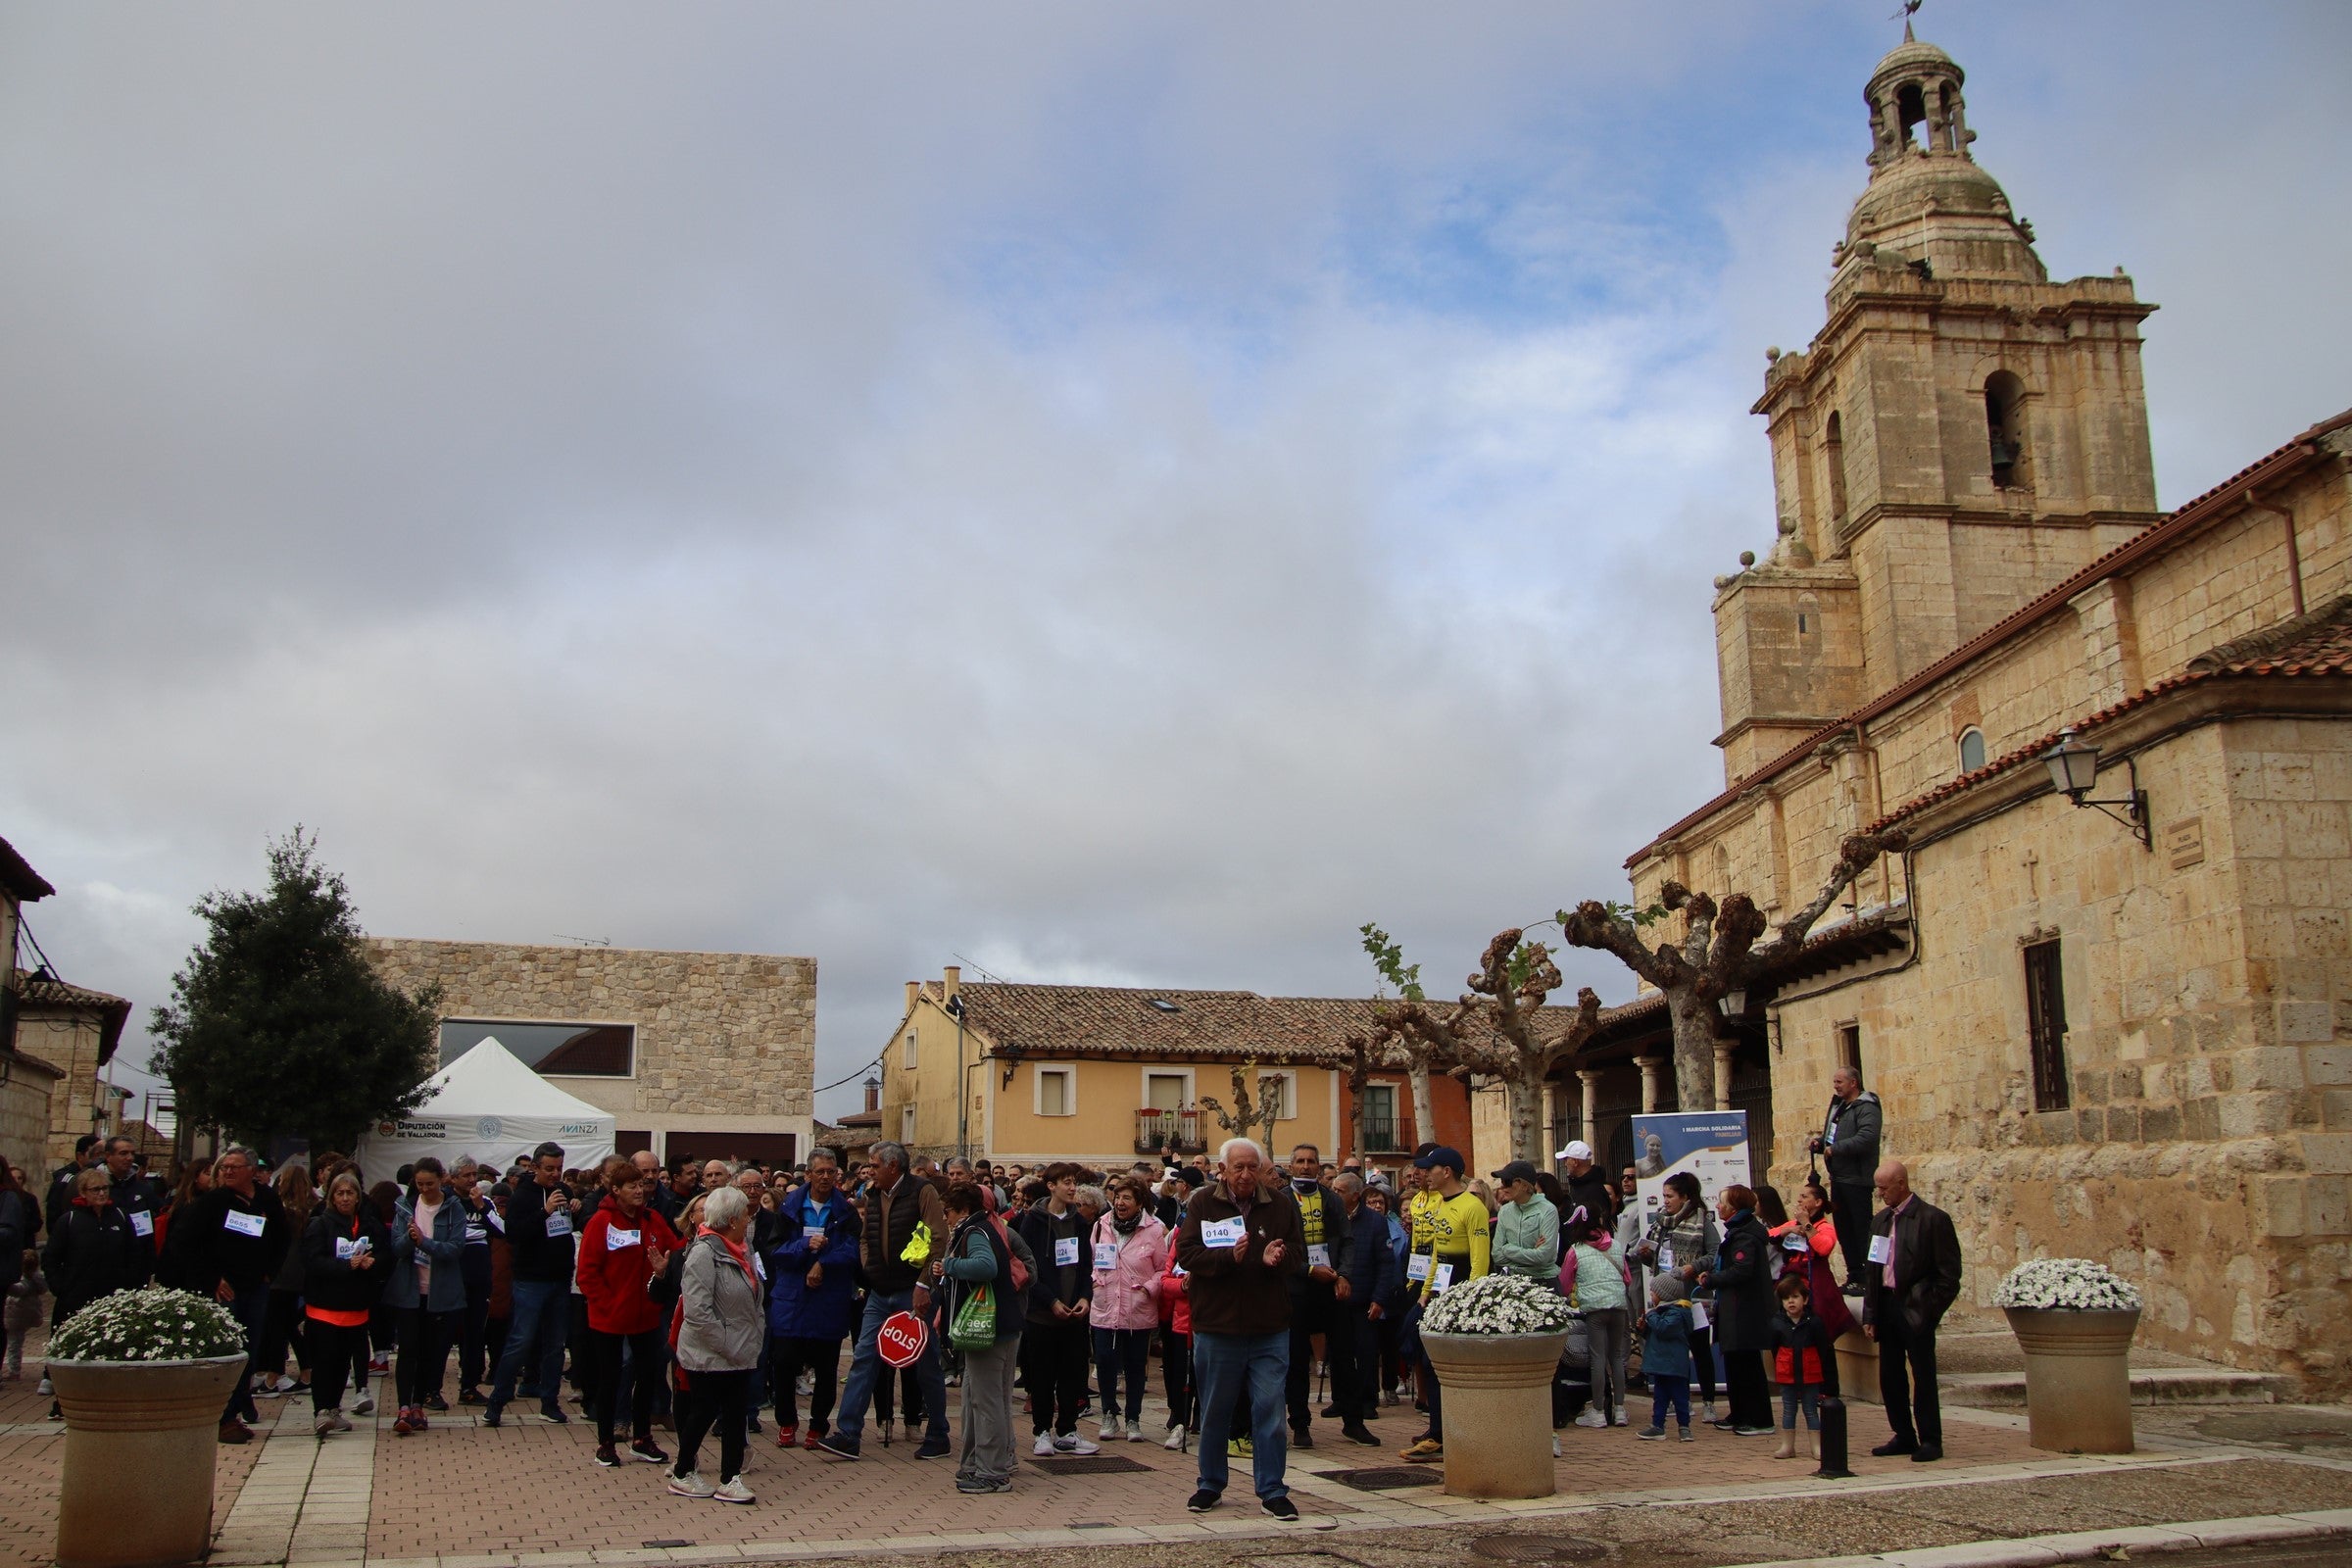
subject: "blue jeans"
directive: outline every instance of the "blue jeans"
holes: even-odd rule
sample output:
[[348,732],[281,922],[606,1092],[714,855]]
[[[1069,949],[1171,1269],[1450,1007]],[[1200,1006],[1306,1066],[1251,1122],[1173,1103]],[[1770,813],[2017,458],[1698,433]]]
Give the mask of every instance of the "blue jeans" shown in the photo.
[[1246,1394],[1250,1430],[1255,1493],[1262,1501],[1286,1497],[1287,1440],[1286,1396],[1291,1340],[1288,1329],[1251,1337],[1195,1332],[1192,1350],[1199,1421],[1199,1486],[1202,1490],[1221,1494],[1228,1481],[1227,1448],[1231,1414]]
[[258,1371],[258,1355],[269,1307],[269,1292],[266,1285],[249,1291],[236,1292],[229,1302],[223,1303],[243,1327],[248,1358],[245,1373],[229,1396],[221,1418],[223,1422],[236,1417],[250,1423],[260,1420],[251,1390],[252,1379]]
[[559,1411],[562,1389],[563,1361],[569,1324],[569,1294],[566,1282],[514,1280],[512,1286],[512,1313],[511,1324],[489,1396],[489,1406],[502,1409],[512,1398],[526,1354],[536,1351],[538,1388],[543,1411]]
[[[855,1444],[860,1437],[877,1381],[889,1372],[878,1355],[878,1336],[882,1322],[899,1312],[912,1310],[913,1291],[889,1293],[869,1291],[835,1428],[837,1435]],[[947,1442],[949,1434],[944,1373],[940,1360],[938,1336],[932,1333],[913,1367],[922,1396],[926,1422],[925,1441]]]

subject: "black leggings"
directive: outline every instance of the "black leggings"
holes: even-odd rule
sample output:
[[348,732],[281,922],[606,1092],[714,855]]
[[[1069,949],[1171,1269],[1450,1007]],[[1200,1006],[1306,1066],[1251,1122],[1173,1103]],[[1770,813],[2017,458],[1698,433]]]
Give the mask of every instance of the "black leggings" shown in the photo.
[[1715,1400],[1717,1388],[1714,1349],[1711,1327],[1703,1329],[1693,1329],[1690,1335],[1690,1345],[1694,1366],[1696,1385],[1704,1401],[1711,1404]]
[[1162,1335],[1163,1387],[1170,1410],[1170,1425],[1197,1428],[1197,1413],[1191,1409],[1191,1337],[1169,1328]]
[[1032,1405],[1032,1434],[1075,1435],[1079,1411],[1087,1399],[1092,1343],[1090,1323],[1083,1319],[1029,1320],[1020,1341],[1020,1356],[1025,1365],[1025,1379]]
[[428,1395],[438,1393],[450,1342],[456,1333],[461,1311],[432,1311],[420,1306],[398,1308],[398,1354],[395,1373],[397,1403],[403,1407],[421,1406]]
[[[811,1372],[813,1381],[809,1404],[809,1432],[818,1436],[826,1435],[836,1401],[841,1349],[841,1341],[784,1337],[772,1340],[769,1382],[778,1427],[789,1430],[799,1426],[797,1380],[804,1367]],[[876,1389],[888,1386],[889,1372],[886,1367]],[[909,1406],[919,1404],[919,1392],[909,1394]]]
[[[616,1413],[625,1391],[629,1401],[632,1438],[650,1438],[655,1391],[662,1367],[664,1337],[659,1326],[632,1335],[589,1330],[589,1346],[595,1357],[594,1384],[597,1394],[594,1403],[601,1446],[614,1446]],[[623,1348],[628,1351],[627,1389],[623,1391]]]
[[368,1364],[369,1329],[366,1326],[345,1327],[313,1317],[307,1319],[306,1328],[314,1359],[312,1392],[315,1414],[322,1414],[338,1407],[355,1365],[364,1370]]
[[305,1330],[308,1323],[298,1292],[271,1290],[260,1357],[260,1366],[266,1371],[283,1375],[289,1350],[299,1369],[306,1373],[310,1371],[310,1343]]
[[702,1442],[715,1428],[718,1440],[720,1486],[742,1474],[747,1443],[748,1398],[753,1379],[752,1369],[704,1372],[679,1371],[685,1383],[678,1413],[678,1450],[671,1474],[680,1479],[695,1470]]
[[1725,1350],[1724,1355],[1730,1396],[1728,1418],[1736,1427],[1768,1428],[1774,1424],[1763,1351],[1759,1349]]

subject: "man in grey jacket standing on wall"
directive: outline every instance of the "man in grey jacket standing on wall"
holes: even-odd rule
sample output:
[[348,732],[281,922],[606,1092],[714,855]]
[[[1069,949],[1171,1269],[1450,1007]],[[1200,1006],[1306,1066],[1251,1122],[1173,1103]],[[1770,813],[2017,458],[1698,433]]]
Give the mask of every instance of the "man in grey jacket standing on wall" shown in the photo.
[[1872,1221],[1874,1177],[1881,1157],[1882,1107],[1876,1095],[1863,1089],[1858,1068],[1840,1065],[1833,1075],[1833,1097],[1822,1132],[1810,1141],[1810,1152],[1825,1158],[1835,1225],[1845,1266],[1845,1295],[1860,1295],[1866,1279],[1867,1253]]

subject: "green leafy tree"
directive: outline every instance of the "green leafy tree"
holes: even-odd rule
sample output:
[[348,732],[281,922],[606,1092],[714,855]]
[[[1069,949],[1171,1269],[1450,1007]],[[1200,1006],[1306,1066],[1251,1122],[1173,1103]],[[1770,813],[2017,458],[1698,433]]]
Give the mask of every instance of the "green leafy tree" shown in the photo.
[[309,1137],[313,1145],[346,1147],[368,1123],[408,1113],[423,1101],[425,1081],[437,1066],[438,987],[405,994],[375,971],[362,948],[363,933],[343,878],[319,863],[316,836],[300,828],[269,848],[270,885],[266,893],[212,892],[195,906],[210,932],[172,982],[173,1003],[154,1009],[150,1026],[160,1045],[152,1066],[174,1086],[181,1118],[258,1144],[282,1133]]

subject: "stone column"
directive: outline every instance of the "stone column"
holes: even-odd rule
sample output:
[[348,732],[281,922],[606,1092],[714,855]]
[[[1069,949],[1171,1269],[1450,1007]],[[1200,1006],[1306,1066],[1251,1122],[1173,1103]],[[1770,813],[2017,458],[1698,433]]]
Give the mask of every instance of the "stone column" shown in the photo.
[[1715,1108],[1722,1111],[1731,1108],[1731,1096],[1733,1076],[1733,1061],[1735,1047],[1731,1043],[1717,1042],[1714,1049]]
[[1582,1130],[1580,1136],[1587,1144],[1593,1147],[1597,1157],[1596,1116],[1597,1102],[1597,1085],[1601,1074],[1598,1068],[1578,1069],[1578,1075],[1582,1085]]
[[1661,1098],[1661,1068],[1665,1058],[1653,1055],[1636,1058],[1642,1073],[1642,1105],[1644,1113],[1654,1113],[1658,1110]]
[[1557,1105],[1559,1085],[1556,1080],[1547,1079],[1543,1082],[1541,1100],[1543,1123],[1543,1135],[1547,1154],[1555,1146],[1552,1142],[1556,1135],[1557,1121]]

